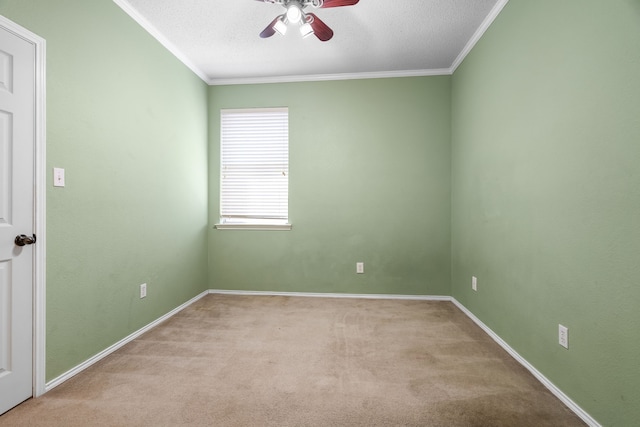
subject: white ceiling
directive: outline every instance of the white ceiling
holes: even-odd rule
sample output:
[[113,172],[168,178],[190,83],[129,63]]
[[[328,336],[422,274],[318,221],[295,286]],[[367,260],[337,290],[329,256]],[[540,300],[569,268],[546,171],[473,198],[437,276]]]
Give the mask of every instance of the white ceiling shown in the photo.
[[113,0],[125,11],[198,75],[209,84],[230,84],[382,77],[451,74],[509,0],[362,0],[354,6],[310,10],[334,30],[334,37],[326,43],[313,36],[303,39],[297,31],[289,31],[284,37],[278,34],[266,39],[259,38],[259,33],[277,16],[285,11],[282,6],[253,0]]

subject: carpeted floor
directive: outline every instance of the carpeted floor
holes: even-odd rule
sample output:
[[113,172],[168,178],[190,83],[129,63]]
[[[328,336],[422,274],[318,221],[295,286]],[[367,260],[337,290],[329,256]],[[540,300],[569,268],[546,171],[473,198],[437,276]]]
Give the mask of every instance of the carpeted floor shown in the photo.
[[255,296],[209,295],[42,397],[28,401],[0,417],[0,426],[446,426],[583,426],[583,422],[450,302]]

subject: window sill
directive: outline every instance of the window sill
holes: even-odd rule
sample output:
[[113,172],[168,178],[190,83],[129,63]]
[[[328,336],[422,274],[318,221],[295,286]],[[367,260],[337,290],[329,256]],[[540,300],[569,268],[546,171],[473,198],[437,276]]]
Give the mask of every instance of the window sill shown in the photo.
[[227,223],[223,224],[215,224],[214,228],[221,230],[248,230],[271,231],[288,231],[292,229],[292,224],[254,224]]

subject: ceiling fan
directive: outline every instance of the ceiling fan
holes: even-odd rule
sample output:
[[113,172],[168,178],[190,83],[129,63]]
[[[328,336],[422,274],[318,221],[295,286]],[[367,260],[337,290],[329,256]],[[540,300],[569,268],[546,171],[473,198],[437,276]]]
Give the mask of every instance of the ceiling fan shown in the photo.
[[286,8],[286,12],[276,17],[260,34],[260,38],[267,38],[272,36],[277,32],[282,35],[286,33],[288,23],[296,24],[300,25],[301,36],[306,37],[313,34],[320,40],[325,42],[331,39],[334,33],[330,28],[313,13],[305,13],[304,9],[310,6],[317,8],[329,8],[334,7],[349,6],[357,4],[360,0],[256,0],[260,2],[278,4]]

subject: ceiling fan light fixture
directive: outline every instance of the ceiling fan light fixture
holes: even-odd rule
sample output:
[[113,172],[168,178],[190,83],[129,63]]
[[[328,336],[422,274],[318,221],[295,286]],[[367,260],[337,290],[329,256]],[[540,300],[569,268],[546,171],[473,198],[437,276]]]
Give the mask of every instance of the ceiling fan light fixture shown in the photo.
[[312,26],[311,27],[310,23],[306,22],[300,26],[300,32],[303,38],[305,38],[313,34],[314,34],[314,32]]
[[352,6],[360,2],[357,0],[256,0],[265,3],[278,4],[286,9],[285,13],[275,17],[260,34],[261,39],[268,38],[274,35],[276,32],[283,35],[287,32],[287,27],[290,23],[297,24],[303,38],[307,37],[312,34],[316,36],[320,41],[325,42],[330,40],[334,35],[333,30],[329,27],[314,14],[304,12],[306,8],[310,6],[316,8],[333,8],[345,6]]
[[281,35],[285,35],[287,31],[287,26],[283,19],[278,19],[280,20],[277,20],[273,27],[273,29]]
[[288,21],[293,23],[297,23],[301,20],[302,16],[302,11],[299,4],[296,2],[292,2],[287,6],[287,10],[286,14]]

